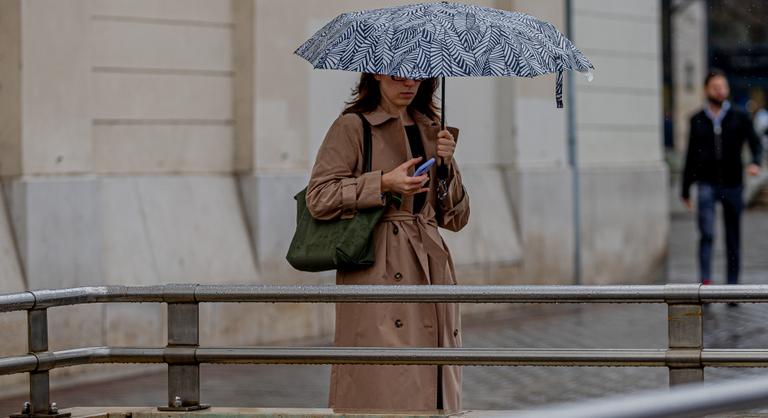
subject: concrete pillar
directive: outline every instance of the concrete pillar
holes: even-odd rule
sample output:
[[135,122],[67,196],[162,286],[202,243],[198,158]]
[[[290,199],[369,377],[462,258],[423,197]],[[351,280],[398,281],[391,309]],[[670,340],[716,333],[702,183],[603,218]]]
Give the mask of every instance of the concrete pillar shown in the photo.
[[[524,282],[534,284],[569,283],[572,277],[573,260],[570,171],[567,165],[566,142],[566,112],[555,107],[555,75],[547,75],[532,79],[514,78],[504,87],[511,98],[509,130],[513,146],[503,163],[509,180],[511,200],[514,205],[519,227],[522,252]],[[530,14],[553,23],[559,29],[565,31],[563,2],[547,3],[524,0],[507,1],[509,9]]]

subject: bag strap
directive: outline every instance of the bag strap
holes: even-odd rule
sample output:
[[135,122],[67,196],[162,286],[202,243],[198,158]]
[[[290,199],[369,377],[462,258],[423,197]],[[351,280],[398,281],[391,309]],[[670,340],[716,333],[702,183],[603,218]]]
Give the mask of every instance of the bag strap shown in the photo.
[[370,124],[364,116],[360,113],[356,113],[361,120],[363,127],[363,173],[371,172],[372,156],[372,139],[371,128]]

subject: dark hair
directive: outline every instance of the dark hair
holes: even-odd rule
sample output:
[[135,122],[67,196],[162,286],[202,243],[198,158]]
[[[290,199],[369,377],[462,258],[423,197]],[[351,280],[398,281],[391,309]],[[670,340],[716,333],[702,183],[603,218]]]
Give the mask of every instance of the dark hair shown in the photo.
[[[380,83],[375,78],[374,74],[368,73],[362,73],[357,87],[352,91],[353,99],[345,104],[347,105],[342,113],[365,113],[373,111],[377,108],[381,100]],[[429,78],[423,80],[420,85],[414,98],[408,108],[408,110],[415,110],[425,115],[429,118],[435,121],[439,120],[438,107],[435,102],[435,93],[439,85],[439,78]]]
[[705,88],[710,82],[713,78],[718,77],[722,77],[726,79],[727,81],[727,76],[725,72],[719,69],[715,68],[712,68],[708,73],[704,80],[704,84]]

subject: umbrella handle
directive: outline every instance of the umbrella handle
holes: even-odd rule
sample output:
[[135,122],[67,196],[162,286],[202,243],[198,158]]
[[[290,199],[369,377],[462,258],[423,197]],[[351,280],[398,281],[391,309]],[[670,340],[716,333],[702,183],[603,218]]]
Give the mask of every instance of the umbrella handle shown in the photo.
[[[446,130],[445,115],[445,78],[444,75],[441,79],[441,130]],[[445,165],[444,158],[441,157],[440,162],[441,167]]]
[[[440,163],[436,169],[436,173],[438,178],[437,196],[439,200],[443,200],[448,196],[447,179],[449,175],[449,171],[446,165],[443,157],[440,158]],[[441,130],[446,130],[445,115],[445,77],[441,77]]]
[[[448,191],[447,180],[449,173],[448,167],[445,164],[444,158],[440,157],[440,165],[437,167],[436,172],[438,178],[437,191],[437,198],[442,201],[448,197]],[[445,115],[445,78],[444,75],[441,79],[441,130],[446,130]]]

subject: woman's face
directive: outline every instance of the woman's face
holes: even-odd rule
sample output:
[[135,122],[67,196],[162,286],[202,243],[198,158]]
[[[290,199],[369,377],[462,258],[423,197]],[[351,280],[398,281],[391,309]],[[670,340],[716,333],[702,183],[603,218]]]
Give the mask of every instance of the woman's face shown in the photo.
[[375,75],[375,79],[379,81],[382,100],[387,102],[392,105],[399,108],[405,108],[412,102],[415,97],[421,82],[420,80],[415,80],[393,77],[386,75]]

